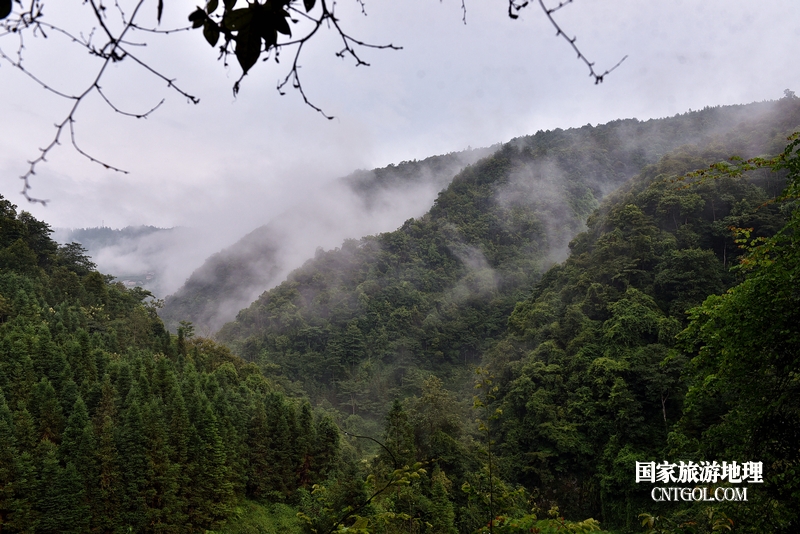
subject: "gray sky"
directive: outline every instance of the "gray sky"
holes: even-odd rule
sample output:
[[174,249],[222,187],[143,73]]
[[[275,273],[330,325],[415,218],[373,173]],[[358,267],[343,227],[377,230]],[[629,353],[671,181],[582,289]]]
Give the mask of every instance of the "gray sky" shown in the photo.
[[[240,71],[235,62],[226,69],[197,31],[149,39],[142,56],[202,101],[194,106],[128,60],[112,66],[102,86],[121,108],[141,112],[164,98],[166,102],[146,121],[116,115],[95,96],[85,102],[77,114],[78,143],[94,156],[130,171],[127,175],[110,172],[84,159],[66,145],[57,149],[32,179],[33,195],[51,200],[47,207],[28,204],[18,193],[26,164],[54,135],[53,123],[63,119],[71,103],[49,94],[4,62],[0,67],[0,95],[4,101],[0,142],[0,194],[56,227],[122,226],[142,224],[197,227],[208,231],[204,247],[217,250],[301,199],[307,190],[350,171],[505,141],[543,129],[601,123],[620,118],[656,118],[713,105],[781,98],[784,88],[800,91],[796,52],[800,36],[800,7],[796,0],[578,0],[557,13],[558,21],[602,72],[627,54],[629,58],[600,85],[594,85],[566,42],[558,37],[534,1],[515,22],[507,18],[505,0],[467,0],[467,25],[462,24],[459,0],[365,0],[368,17],[360,16],[357,0],[339,0],[340,19],[353,35],[369,42],[401,44],[403,51],[362,51],[371,67],[358,67],[333,55],[339,48],[330,31],[312,43],[300,62],[307,96],[337,118],[329,122],[304,105],[299,94],[291,90],[283,97],[275,91],[276,81],[287,72],[285,64],[259,63],[245,79],[237,99],[230,90]],[[76,91],[90,81],[98,62],[53,34],[48,39],[26,40],[26,67],[61,90]],[[52,1],[46,4],[49,19],[78,31],[91,21],[78,2]],[[164,26],[181,25],[196,3],[167,0]],[[17,43],[5,36],[0,43],[6,54],[14,51]],[[154,20],[155,4],[146,7],[146,20]]]

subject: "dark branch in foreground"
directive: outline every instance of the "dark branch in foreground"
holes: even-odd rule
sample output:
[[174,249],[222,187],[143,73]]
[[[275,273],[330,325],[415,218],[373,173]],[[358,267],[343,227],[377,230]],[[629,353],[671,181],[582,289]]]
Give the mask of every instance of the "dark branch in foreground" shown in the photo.
[[[29,202],[47,205],[48,200],[31,196],[29,192],[32,188],[30,178],[36,174],[37,165],[47,161],[47,157],[56,146],[61,145],[62,134],[68,129],[70,142],[76,152],[90,161],[110,170],[126,174],[125,170],[99,159],[80,147],[76,139],[75,125],[77,112],[84,99],[95,91],[115,113],[136,118],[146,118],[163,104],[163,99],[148,111],[141,113],[133,113],[122,110],[102,91],[100,83],[109,64],[129,58],[153,75],[167,82],[168,86],[195,104],[200,100],[175,86],[175,82],[128,52],[123,46],[135,44],[125,40],[126,34],[141,28],[134,22],[146,0],[138,0],[128,18],[116,1],[115,3],[122,20],[121,29],[116,33],[107,25],[103,0],[88,0],[83,4],[89,4],[95,21],[107,40],[100,48],[92,43],[94,28],[88,37],[79,37],[63,28],[42,20],[43,0],[31,0],[30,5],[15,17],[4,19],[0,25],[0,37],[13,34],[18,37],[19,42],[16,53],[17,59],[12,58],[0,48],[0,58],[19,70],[47,91],[65,99],[72,100],[73,104],[65,118],[54,125],[56,130],[50,143],[39,149],[39,156],[28,161],[28,170],[20,178],[23,182],[22,194]],[[23,64],[23,33],[30,31],[36,36],[48,37],[44,30],[51,30],[66,37],[73,43],[87,49],[90,55],[101,59],[101,63],[93,79],[80,94],[73,95],[60,91],[31,72]],[[179,30],[166,30],[165,34]]]
[[[233,53],[243,72],[233,85],[233,94],[238,95],[243,79],[260,58],[264,62],[273,57],[278,63],[280,54],[286,48],[295,47],[288,72],[277,84],[277,91],[283,96],[287,85],[298,91],[305,104],[328,119],[334,118],[311,100],[304,89],[300,75],[300,59],[306,43],[314,37],[323,25],[337,33],[343,47],[334,54],[340,58],[350,57],[357,66],[370,66],[360,55],[362,48],[399,50],[403,48],[392,44],[371,44],[355,38],[344,29],[335,14],[336,0],[252,0],[244,7],[236,2],[210,0],[189,15],[191,27],[162,29],[143,26],[137,23],[140,9],[148,0],[130,0],[131,10],[123,10],[120,0],[113,0],[114,17],[109,17],[105,0],[83,0],[82,4],[90,10],[95,26],[88,35],[73,32],[43,20],[43,0],[29,0],[23,8],[23,0],[16,0],[22,11],[11,17],[8,11],[0,15],[0,38],[15,35],[18,41],[15,60],[0,49],[0,59],[21,71],[44,89],[62,98],[74,101],[70,111],[62,121],[55,124],[56,132],[49,144],[42,148],[38,157],[28,162],[28,171],[20,177],[24,183],[22,193],[28,201],[46,205],[47,201],[30,196],[30,177],[34,175],[37,167],[60,142],[62,133],[68,127],[73,148],[90,161],[117,172],[126,171],[95,158],[76,144],[74,123],[78,109],[85,98],[95,91],[115,113],[134,118],[146,118],[162,105],[164,99],[144,113],[135,113],[122,110],[102,91],[100,83],[108,65],[129,59],[192,103],[197,104],[200,100],[177,86],[173,80],[130,52],[129,47],[147,45],[124,37],[137,31],[147,34],[169,34],[190,29],[202,29],[203,37],[213,47],[218,48],[220,58],[227,67],[227,56]],[[102,61],[93,80],[80,94],[72,95],[61,91],[27,69],[23,64],[24,34],[32,33],[34,37],[48,38],[47,31],[59,34]],[[628,57],[624,57],[615,65],[600,74],[576,45],[576,37],[569,38],[554,18],[555,13],[574,1],[560,0],[556,7],[549,8],[543,0],[538,0],[539,5],[559,36],[563,37],[587,66],[595,84],[599,84]],[[519,18],[518,12],[529,5],[531,0],[508,0],[508,16],[513,19]],[[160,25],[164,0],[157,0],[157,20]],[[462,20],[466,24],[466,0],[461,0]],[[363,16],[367,15],[364,0],[357,0]],[[299,37],[292,37],[292,29],[298,30]],[[98,33],[101,44],[94,44]]]
[[382,443],[372,437],[356,435],[339,429],[343,434],[349,437],[360,439],[367,439],[373,441],[384,449],[392,459],[394,471],[386,484],[372,493],[365,501],[355,508],[347,509],[345,514],[328,530],[327,534],[331,534],[337,530],[345,521],[367,506],[382,493],[406,479],[415,472],[419,472],[421,464],[419,463],[412,467],[406,466],[400,467],[394,454]]

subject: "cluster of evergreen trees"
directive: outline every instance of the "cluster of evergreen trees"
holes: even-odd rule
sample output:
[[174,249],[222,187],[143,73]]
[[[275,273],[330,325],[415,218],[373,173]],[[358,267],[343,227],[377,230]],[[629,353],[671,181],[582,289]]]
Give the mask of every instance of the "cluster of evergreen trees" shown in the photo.
[[314,414],[309,404],[288,399],[253,365],[248,365],[214,342],[191,338],[191,328],[184,328],[177,337],[167,334],[146,291],[128,290],[93,270],[93,265],[78,245],[59,246],[50,239],[48,226],[0,198],[0,458],[0,531],[5,532],[202,532],[219,524],[229,515],[238,498],[286,499],[300,489],[332,476],[339,467],[339,431],[328,415]]

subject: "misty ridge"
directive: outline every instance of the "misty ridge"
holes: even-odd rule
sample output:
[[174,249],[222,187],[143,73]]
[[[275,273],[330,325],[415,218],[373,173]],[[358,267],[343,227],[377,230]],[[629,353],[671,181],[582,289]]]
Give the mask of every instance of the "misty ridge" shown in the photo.
[[300,266],[318,250],[336,247],[345,239],[392,230],[408,218],[422,215],[430,206],[437,194],[461,169],[493,152],[498,147],[489,147],[430,157],[420,161],[411,161],[372,170],[360,170],[330,183],[320,189],[309,191],[302,201],[276,216],[268,223],[255,229],[233,244],[207,258],[177,290],[172,289],[160,314],[169,329],[175,330],[180,320],[191,320],[199,332],[210,335],[235,316],[238,311],[253,302],[260,294],[284,280],[289,273]]
[[170,279],[175,268],[175,255],[181,244],[191,240],[192,232],[186,228],[159,228],[151,226],[129,226],[121,229],[115,229],[108,227],[82,228],[55,228],[52,235],[54,240],[64,244],[74,242],[81,245],[101,271],[113,275],[115,279],[128,286],[136,285],[150,291],[155,295],[163,295],[166,288],[170,286]]
[[[161,303],[131,284],[161,281],[153,261],[175,262],[173,273],[199,266],[183,249],[161,250],[171,241],[208,250],[228,233],[262,223],[242,209],[226,224],[206,222],[206,229],[94,228],[60,232],[62,239],[80,239],[107,263],[117,262],[117,284],[97,270],[80,246],[55,244],[48,225],[0,197],[0,433],[2,487],[7,488],[2,521],[9,531],[196,531],[334,532],[338,527],[374,532],[484,533],[494,525],[504,532],[584,531],[631,532],[660,513],[666,527],[729,526],[745,532],[794,532],[800,514],[794,474],[800,461],[794,429],[800,425],[800,387],[797,383],[800,310],[796,281],[800,257],[800,99],[788,90],[780,101],[702,110],[645,122],[629,119],[596,126],[536,132],[463,159],[456,153],[354,174],[317,189],[281,213],[262,213],[270,222],[212,256],[189,279],[172,311],[180,322],[200,313],[218,319],[260,283],[267,288],[214,334],[210,324],[182,325],[171,335],[158,314]],[[752,480],[748,503],[694,502],[659,504],[633,470],[659,460],[753,458],[764,480]]]
[[[340,246],[343,240],[394,230],[410,217],[420,217],[459,171],[498,150],[494,146],[392,165],[379,169],[357,171],[309,193],[302,201],[230,245],[231,237],[224,232],[214,233],[204,229],[181,227],[166,229],[144,226],[114,230],[109,228],[55,229],[54,239],[62,243],[80,242],[101,270],[130,285],[139,285],[161,298],[168,296],[160,314],[172,331],[181,319],[192,321],[203,335],[211,335],[264,292],[284,280],[288,274],[314,255],[317,248],[330,249]],[[774,103],[766,103],[708,108],[663,119],[615,121],[602,125],[540,133],[512,140],[508,144],[531,152],[525,164],[516,167],[505,184],[498,186],[491,201],[507,211],[507,223],[524,232],[526,223],[519,216],[528,210],[539,213],[538,221],[546,227],[546,259],[556,263],[567,257],[569,241],[584,228],[584,220],[603,198],[648,164],[679,146],[707,143],[716,136],[735,131],[736,127],[770,115]],[[576,172],[583,173],[581,191],[566,178]],[[547,136],[550,140],[525,149],[530,140]],[[587,165],[587,159],[604,162],[599,166]]]

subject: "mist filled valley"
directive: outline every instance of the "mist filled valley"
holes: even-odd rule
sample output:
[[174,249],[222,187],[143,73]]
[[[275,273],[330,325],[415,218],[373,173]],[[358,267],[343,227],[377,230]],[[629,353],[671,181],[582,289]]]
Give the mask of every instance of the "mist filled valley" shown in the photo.
[[[577,128],[543,130],[502,143],[352,173],[309,190],[296,204],[263,215],[264,224],[231,238],[190,227],[52,228],[5,198],[0,204],[0,532],[482,533],[565,532],[796,532],[800,521],[800,436],[800,242],[800,100],[788,89],[781,100],[706,108],[660,119],[625,119]],[[763,464],[763,478],[748,486],[747,500],[657,500],[639,477],[638,462],[734,462]],[[694,477],[685,486],[739,486]]]

